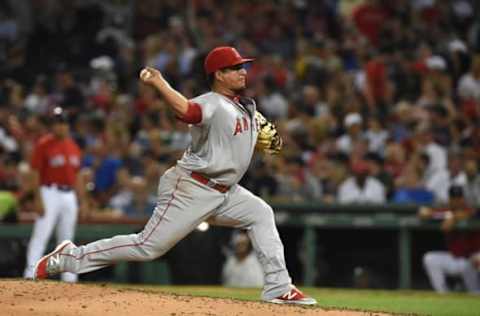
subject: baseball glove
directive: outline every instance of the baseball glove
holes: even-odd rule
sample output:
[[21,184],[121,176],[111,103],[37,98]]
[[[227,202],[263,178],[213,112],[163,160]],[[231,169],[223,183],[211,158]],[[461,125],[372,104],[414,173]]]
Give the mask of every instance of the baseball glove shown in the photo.
[[260,112],[256,111],[255,113],[255,117],[257,124],[258,129],[259,127],[256,146],[255,148],[265,153],[274,155],[280,153],[283,146],[283,141],[276,129],[275,125],[268,121]]

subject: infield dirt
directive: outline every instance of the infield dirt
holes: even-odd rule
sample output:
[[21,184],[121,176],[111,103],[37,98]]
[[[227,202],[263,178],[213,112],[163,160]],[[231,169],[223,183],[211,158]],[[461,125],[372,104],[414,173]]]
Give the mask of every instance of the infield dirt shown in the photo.
[[314,315],[329,316],[387,316],[388,314],[369,312],[364,312],[341,310],[325,310],[319,307],[303,307],[279,305],[260,302],[202,297],[184,296],[154,292],[117,288],[104,284],[100,285],[84,284],[68,284],[50,281],[39,282],[9,279],[2,279],[0,283],[0,316],[36,316],[92,315],[111,316],[116,315],[141,316],[153,315],[180,316],[200,315],[211,316],[224,316],[228,315],[243,316],[299,315],[306,316]]

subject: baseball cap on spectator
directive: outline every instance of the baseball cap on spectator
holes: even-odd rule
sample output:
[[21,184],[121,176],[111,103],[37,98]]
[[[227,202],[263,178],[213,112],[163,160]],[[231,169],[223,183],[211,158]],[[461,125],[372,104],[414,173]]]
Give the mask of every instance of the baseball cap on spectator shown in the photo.
[[467,52],[467,48],[466,44],[462,41],[458,39],[454,39],[448,43],[448,50],[451,52],[461,52],[465,53]]
[[344,126],[347,128],[355,124],[361,124],[363,121],[362,117],[357,113],[350,113],[344,117]]
[[444,58],[440,56],[436,55],[435,55],[428,58],[427,57],[426,64],[428,69],[433,70],[445,70],[446,68],[446,62]]

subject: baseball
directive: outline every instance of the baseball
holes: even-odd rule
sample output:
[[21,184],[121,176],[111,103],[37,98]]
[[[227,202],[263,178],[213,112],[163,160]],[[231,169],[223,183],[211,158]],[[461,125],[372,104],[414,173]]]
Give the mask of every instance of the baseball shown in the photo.
[[140,77],[142,80],[146,80],[150,78],[152,75],[152,74],[148,69],[144,68],[145,69],[142,69],[140,73]]

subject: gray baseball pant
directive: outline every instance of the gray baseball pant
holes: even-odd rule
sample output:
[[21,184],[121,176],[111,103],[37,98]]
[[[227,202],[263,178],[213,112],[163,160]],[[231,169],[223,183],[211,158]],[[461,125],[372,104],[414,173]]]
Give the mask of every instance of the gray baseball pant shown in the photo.
[[219,192],[191,178],[188,172],[178,167],[172,167],[160,179],[157,205],[152,216],[141,233],[135,234],[121,235],[108,239],[99,240],[79,247],[66,249],[61,255],[61,262],[64,271],[76,273],[84,273],[96,270],[113,264],[119,261],[148,261],[160,257],[199,225],[204,220],[214,225],[227,226],[246,229],[265,274],[265,283],[261,299],[269,300],[284,294],[290,290],[291,279],[286,268],[284,256],[284,249],[275,224],[272,208],[261,199],[239,185],[235,185],[226,193]]

